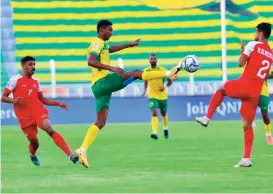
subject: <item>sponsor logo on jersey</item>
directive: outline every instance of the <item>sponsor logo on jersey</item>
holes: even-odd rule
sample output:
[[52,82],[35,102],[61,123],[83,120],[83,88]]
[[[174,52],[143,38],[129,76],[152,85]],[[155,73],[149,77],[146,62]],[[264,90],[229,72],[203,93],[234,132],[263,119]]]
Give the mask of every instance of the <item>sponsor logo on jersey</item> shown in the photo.
[[97,50],[99,46],[99,43],[95,42],[92,48],[93,50]]

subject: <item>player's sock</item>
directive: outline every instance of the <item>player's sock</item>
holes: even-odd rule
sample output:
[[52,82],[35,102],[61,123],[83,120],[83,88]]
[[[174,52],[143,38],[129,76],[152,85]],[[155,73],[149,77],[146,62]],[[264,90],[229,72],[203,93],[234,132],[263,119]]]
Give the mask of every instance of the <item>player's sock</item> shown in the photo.
[[94,141],[100,130],[95,124],[93,124],[89,127],[83,142],[81,146],[81,147],[86,153],[87,148],[88,150],[89,145],[91,145]]
[[270,135],[271,133],[271,124],[269,123],[270,124],[265,124],[264,127],[265,127],[266,135]]
[[168,115],[167,114],[164,116],[162,116],[163,123],[164,133],[164,137],[167,139],[169,137],[168,128]]
[[223,93],[221,91],[217,90],[215,94],[213,96],[211,100],[208,108],[208,113],[207,111],[206,117],[209,119],[211,119],[214,114],[216,109],[222,102],[224,98],[224,97]]
[[168,116],[166,113],[166,115],[162,117],[163,122],[163,126],[164,130],[168,130]]
[[254,136],[253,129],[251,128],[247,128],[249,129],[245,129],[244,132],[244,154],[243,158],[250,158],[253,144]]
[[64,154],[65,153],[69,158],[72,153],[68,145],[62,136],[63,135],[61,135],[57,132],[56,132],[51,136],[56,145],[63,150]]
[[31,144],[28,145],[30,155],[34,156],[34,154],[35,156],[38,149],[38,146],[36,146],[36,147]]
[[152,130],[153,134],[157,134],[158,132],[158,117],[156,116],[152,116],[151,122],[152,126]]
[[147,81],[154,79],[163,78],[167,77],[168,71],[144,71],[142,74],[142,80]]
[[135,78],[133,76],[129,77],[126,81],[125,79],[122,84],[123,86],[124,87],[125,87],[134,81],[135,81]]

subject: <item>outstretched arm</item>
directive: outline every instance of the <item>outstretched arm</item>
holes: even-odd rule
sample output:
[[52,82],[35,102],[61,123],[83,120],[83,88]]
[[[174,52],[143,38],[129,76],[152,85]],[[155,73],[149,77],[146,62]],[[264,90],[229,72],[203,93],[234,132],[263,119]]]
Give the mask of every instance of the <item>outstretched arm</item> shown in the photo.
[[144,81],[144,90],[142,96],[145,96],[147,90],[148,84],[148,82],[146,81]]
[[167,87],[170,87],[172,84],[173,83],[171,79],[168,78]]
[[46,105],[51,106],[59,106],[67,110],[68,108],[67,109],[67,104],[65,103],[60,102],[48,99],[43,96],[42,92],[38,92],[38,97],[41,102]]
[[139,45],[140,39],[138,39],[136,40],[131,43],[121,45],[113,46],[110,47],[109,50],[110,53],[113,53],[124,49],[132,47],[137,46]]

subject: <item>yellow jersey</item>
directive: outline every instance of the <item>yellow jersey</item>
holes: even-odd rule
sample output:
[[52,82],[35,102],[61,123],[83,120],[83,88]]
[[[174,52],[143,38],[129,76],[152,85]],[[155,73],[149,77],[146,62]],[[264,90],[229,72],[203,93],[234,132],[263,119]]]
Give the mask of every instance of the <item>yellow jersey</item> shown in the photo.
[[[160,87],[166,87],[164,86],[165,78],[164,79],[160,78],[161,79],[156,79],[148,81],[148,97],[149,99],[152,98],[159,100],[166,100],[168,98],[166,88],[164,91],[160,91]],[[157,67],[153,69],[150,67],[144,69],[144,71],[166,71],[166,69],[162,67],[158,66]]]
[[[90,54],[93,54],[97,56],[97,61],[105,65],[110,65],[110,64],[109,45],[103,40],[97,37],[92,39],[90,45],[88,49],[87,57],[89,57]],[[108,70],[100,69],[93,67],[91,67],[92,72],[91,79],[91,86],[92,86],[100,79],[106,77],[109,73],[109,71]]]
[[264,82],[261,93],[260,95],[269,97],[269,92],[267,84],[267,81],[264,81]]

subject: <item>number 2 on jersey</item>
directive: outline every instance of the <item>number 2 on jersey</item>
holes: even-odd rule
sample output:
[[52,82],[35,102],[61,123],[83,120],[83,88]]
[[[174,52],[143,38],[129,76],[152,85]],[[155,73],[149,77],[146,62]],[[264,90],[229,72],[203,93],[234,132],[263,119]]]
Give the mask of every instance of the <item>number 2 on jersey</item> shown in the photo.
[[265,79],[266,75],[266,71],[265,73],[264,71],[269,69],[270,67],[270,62],[267,60],[263,60],[262,62],[262,66],[259,70],[257,74],[257,76],[263,79]]

